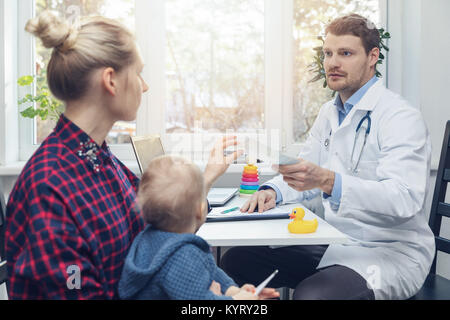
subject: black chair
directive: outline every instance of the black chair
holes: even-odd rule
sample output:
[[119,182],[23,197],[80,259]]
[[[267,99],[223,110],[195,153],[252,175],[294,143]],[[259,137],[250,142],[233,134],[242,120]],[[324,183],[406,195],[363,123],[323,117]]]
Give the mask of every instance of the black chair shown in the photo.
[[8,278],[7,273],[7,269],[5,257],[5,211],[6,213],[4,197],[1,186],[0,188],[0,285],[6,282]]
[[450,218],[450,204],[445,203],[447,189],[447,185],[450,181],[450,121],[448,121],[446,127],[439,166],[436,178],[436,182],[429,221],[429,224],[435,236],[436,248],[435,257],[429,274],[422,288],[411,300],[450,300],[450,280],[436,274],[437,252],[440,251],[450,254],[450,240],[440,236],[440,232],[442,221],[442,217],[446,217]]

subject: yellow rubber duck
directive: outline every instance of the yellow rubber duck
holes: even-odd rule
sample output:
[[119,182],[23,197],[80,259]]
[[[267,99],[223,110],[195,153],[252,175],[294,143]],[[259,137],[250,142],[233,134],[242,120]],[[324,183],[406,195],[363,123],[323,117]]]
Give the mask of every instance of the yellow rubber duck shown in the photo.
[[305,234],[312,233],[316,232],[316,231],[318,227],[318,223],[317,219],[312,220],[308,221],[303,220],[303,219],[305,215],[305,210],[302,208],[295,208],[290,215],[290,218],[295,220],[290,223],[289,222],[288,228],[289,232],[295,234]]

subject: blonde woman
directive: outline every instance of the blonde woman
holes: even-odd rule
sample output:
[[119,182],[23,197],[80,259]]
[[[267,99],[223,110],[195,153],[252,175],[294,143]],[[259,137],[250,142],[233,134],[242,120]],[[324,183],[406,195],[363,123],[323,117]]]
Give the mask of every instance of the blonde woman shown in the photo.
[[[38,17],[29,21],[25,29],[42,40],[45,47],[54,49],[48,67],[48,84],[54,96],[65,102],[66,109],[53,132],[43,143],[27,164],[12,191],[7,208],[7,223],[6,240],[8,267],[10,278],[8,289],[10,299],[117,299],[117,287],[125,257],[134,238],[145,226],[136,204],[136,193],[139,182],[138,178],[113,155],[104,140],[116,121],[130,121],[135,120],[142,96],[149,89],[141,75],[144,64],[138,52],[133,35],[116,21],[100,17],[85,18],[76,29],[48,11]],[[214,147],[211,156],[216,162],[210,161],[205,171],[206,184],[209,188],[239,154],[222,157],[224,149],[237,143],[234,137],[224,139]]]

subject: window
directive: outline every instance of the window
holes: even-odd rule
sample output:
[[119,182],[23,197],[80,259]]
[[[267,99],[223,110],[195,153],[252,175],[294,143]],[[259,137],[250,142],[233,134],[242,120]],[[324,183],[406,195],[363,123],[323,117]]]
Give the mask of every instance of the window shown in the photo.
[[293,44],[294,52],[293,56],[294,62],[293,95],[293,141],[298,142],[304,141],[315,120],[322,105],[333,98],[331,90],[323,88],[323,81],[311,83],[313,76],[309,71],[309,67],[313,60],[315,53],[312,48],[320,46],[321,42],[316,37],[322,35],[326,24],[334,17],[342,16],[348,13],[357,13],[370,19],[375,25],[379,26],[380,20],[380,0],[342,0],[336,1],[318,0],[312,1],[298,0],[294,0],[294,31]]
[[252,129],[264,129],[264,0],[238,0],[216,1],[194,0],[168,0],[165,7],[166,17],[166,79],[167,83],[166,110],[166,133],[181,132],[193,133],[197,131],[216,132],[245,132]]
[[[35,12],[37,16],[44,10],[52,10],[57,12],[68,20],[73,21],[82,16],[101,15],[110,18],[117,19],[123,23],[131,30],[135,30],[135,5],[134,0],[117,0],[113,1],[99,0],[56,1],[52,0],[35,0]],[[35,41],[35,74],[38,80],[37,86],[46,86],[46,68],[51,56],[51,50],[43,47],[41,41]],[[117,122],[109,134],[107,141],[110,144],[116,144],[129,143],[129,135],[135,135],[136,131],[136,123]],[[36,119],[34,127],[34,144],[41,144],[46,137],[50,134],[53,129],[55,124],[53,120],[48,120],[44,121]]]
[[[57,12],[68,20],[73,22],[81,16],[102,15],[110,18],[117,19],[126,25],[131,30],[135,30],[135,7],[134,0],[121,0],[112,2],[104,0],[98,0],[80,1],[82,0],[70,1],[37,0],[32,2],[32,10],[38,15],[45,10],[52,10]],[[36,91],[46,86],[46,70],[51,54],[51,50],[44,48],[41,42],[33,40],[34,48],[32,58],[34,62],[32,70],[25,74],[21,74],[18,76],[33,74],[36,78]],[[136,123],[117,122],[111,131],[107,139],[109,144],[129,143],[129,135],[136,135]],[[44,121],[37,117],[32,123],[32,145],[40,145],[46,137],[50,134],[55,125],[55,120],[49,119]]]
[[[313,48],[320,44],[316,40],[328,20],[349,12],[356,12],[369,17],[378,24],[382,16],[380,6],[386,0],[341,0],[337,1],[321,0],[232,0],[220,1],[198,0],[73,0],[69,1],[53,0],[19,0],[19,76],[36,73],[42,76],[50,53],[23,31],[26,21],[46,8],[54,9],[69,19],[78,14],[87,15],[98,14],[121,20],[131,29],[136,31],[136,38],[146,65],[143,76],[149,85],[149,92],[144,95],[136,123],[117,123],[108,138],[112,151],[123,160],[134,160],[131,146],[123,144],[129,141],[129,135],[161,134],[167,151],[202,151],[203,156],[194,160],[204,161],[211,145],[219,134],[228,133],[265,140],[264,144],[272,144],[276,141],[283,146],[304,141],[321,105],[330,99],[330,92],[322,88],[322,83],[308,83],[313,76],[307,69],[314,56]],[[40,121],[21,120],[20,128],[21,132],[20,144],[22,161],[28,159],[52,128],[52,124]]]

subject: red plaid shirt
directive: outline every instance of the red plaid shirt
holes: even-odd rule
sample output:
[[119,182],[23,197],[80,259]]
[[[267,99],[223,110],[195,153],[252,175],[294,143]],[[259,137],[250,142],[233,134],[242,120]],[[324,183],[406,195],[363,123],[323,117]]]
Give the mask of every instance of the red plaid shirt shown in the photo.
[[113,299],[118,297],[116,288],[120,277],[124,261],[134,237],[145,227],[135,202],[138,178],[113,156],[105,143],[101,148],[85,133],[66,118],[62,116],[53,133],[48,137],[25,167],[12,192],[7,207],[6,254],[8,262],[9,281],[8,290],[10,299]]

